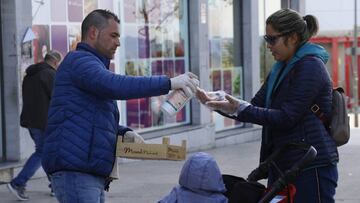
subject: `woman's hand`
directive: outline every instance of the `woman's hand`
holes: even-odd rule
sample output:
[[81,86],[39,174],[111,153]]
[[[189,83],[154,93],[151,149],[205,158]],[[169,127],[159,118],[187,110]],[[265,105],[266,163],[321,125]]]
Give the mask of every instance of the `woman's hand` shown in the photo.
[[217,110],[227,114],[232,115],[236,113],[238,108],[240,104],[240,101],[234,97],[230,95],[226,94],[225,97],[225,99],[221,101],[208,101],[204,104],[207,106],[211,109],[213,110]]
[[196,92],[196,96],[197,98],[201,103],[205,105],[207,101],[220,101],[225,99],[225,94],[227,94],[223,91],[208,92],[198,87]]
[[219,101],[210,101],[206,102],[206,106],[214,110],[217,110],[230,115],[236,115],[241,111],[242,111],[251,104],[241,99],[238,99],[230,95],[226,94],[225,96],[225,100]]

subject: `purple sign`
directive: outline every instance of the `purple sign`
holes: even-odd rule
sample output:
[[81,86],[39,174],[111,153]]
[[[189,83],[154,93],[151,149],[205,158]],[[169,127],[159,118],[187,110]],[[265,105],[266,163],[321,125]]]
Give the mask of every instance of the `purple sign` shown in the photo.
[[59,51],[63,56],[64,57],[68,51],[67,40],[67,27],[64,25],[52,25],[51,28],[51,35],[52,49]]

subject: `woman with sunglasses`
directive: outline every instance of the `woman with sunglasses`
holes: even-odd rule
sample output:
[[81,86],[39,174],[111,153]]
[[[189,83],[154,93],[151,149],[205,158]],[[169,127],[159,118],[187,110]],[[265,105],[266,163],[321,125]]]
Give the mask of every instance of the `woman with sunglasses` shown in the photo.
[[[308,42],[309,39],[317,33],[318,29],[317,19],[311,15],[301,16],[296,11],[289,9],[282,9],[270,15],[266,21],[266,34],[264,38],[276,62],[266,80],[250,103],[240,99],[235,98],[230,95],[225,95],[225,99],[219,99],[210,92],[198,89],[197,96],[200,101],[212,109],[231,116],[238,121],[258,124],[263,126],[260,161],[264,161],[274,150],[288,143],[297,142],[309,144],[315,147],[317,151],[317,157],[298,177],[294,183],[296,187],[295,203],[333,203],[338,177],[337,167],[338,157],[338,151],[335,143],[328,133],[327,126],[310,109],[316,103],[325,117],[331,118],[332,83],[325,66],[329,56],[323,47]],[[283,158],[277,163],[282,171],[286,171],[292,165],[298,161],[303,154],[295,150],[290,153],[284,154]],[[272,184],[280,175],[272,168],[268,174],[268,186]]]

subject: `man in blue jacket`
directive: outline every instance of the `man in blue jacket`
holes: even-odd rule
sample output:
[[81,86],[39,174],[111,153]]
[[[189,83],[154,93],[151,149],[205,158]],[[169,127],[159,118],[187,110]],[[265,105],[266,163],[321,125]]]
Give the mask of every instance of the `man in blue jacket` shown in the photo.
[[46,172],[51,175],[51,181],[56,196],[59,202],[82,202],[93,203],[104,202],[104,190],[114,165],[115,159],[116,144],[118,135],[124,135],[124,137],[141,137],[129,129],[119,125],[119,112],[115,100],[122,100],[163,95],[174,89],[181,89],[188,95],[195,93],[198,82],[195,75],[190,73],[183,74],[173,78],[169,78],[165,76],[139,77],[126,76],[115,74],[109,70],[110,59],[114,57],[116,50],[120,45],[119,20],[116,15],[106,10],[97,9],[91,12],[82,22],[82,38],[75,51],[69,52],[59,67],[55,80],[53,98],[50,105],[42,163]]

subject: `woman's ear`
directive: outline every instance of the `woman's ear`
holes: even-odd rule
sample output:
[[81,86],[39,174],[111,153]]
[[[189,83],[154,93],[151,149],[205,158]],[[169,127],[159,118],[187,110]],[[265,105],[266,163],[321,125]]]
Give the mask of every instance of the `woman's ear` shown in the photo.
[[299,38],[297,34],[295,33],[293,33],[289,36],[288,41],[289,42],[291,43],[289,44],[297,45],[299,42]]

